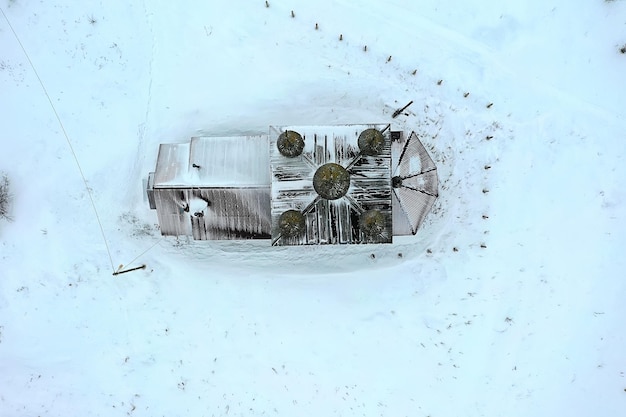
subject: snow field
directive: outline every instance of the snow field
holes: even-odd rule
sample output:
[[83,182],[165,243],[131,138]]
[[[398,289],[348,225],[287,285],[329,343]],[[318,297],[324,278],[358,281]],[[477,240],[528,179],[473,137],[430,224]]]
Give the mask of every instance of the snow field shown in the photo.
[[[93,196],[111,252],[109,257],[75,160],[35,76],[6,22],[0,23],[0,113],[4,115],[0,169],[9,174],[15,191],[14,223],[0,222],[0,415],[203,416],[223,415],[548,416],[555,414],[617,416],[626,405],[623,319],[624,169],[624,56],[617,51],[626,38],[626,2],[501,2],[390,1],[379,4],[327,0],[315,2],[264,1],[204,2],[58,2],[33,5],[15,0],[2,5],[41,78],[62,121]],[[142,194],[141,181],[154,166],[159,142],[185,141],[197,134],[230,135],[267,132],[268,125],[391,122],[396,129],[417,132],[439,167],[440,197],[419,234],[387,246],[272,248],[265,242],[201,242],[161,238]],[[130,267],[145,263],[147,269],[114,277],[110,273],[121,263]],[[406,114],[391,120],[391,112],[412,100]]]

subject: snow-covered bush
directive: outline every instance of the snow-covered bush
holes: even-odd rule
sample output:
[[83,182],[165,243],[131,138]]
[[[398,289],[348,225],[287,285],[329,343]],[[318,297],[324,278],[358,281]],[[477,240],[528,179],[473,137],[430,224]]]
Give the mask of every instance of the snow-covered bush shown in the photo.
[[10,192],[10,182],[8,177],[6,174],[2,173],[0,177],[0,219],[4,219],[10,221],[13,219],[10,215],[10,206],[12,198],[12,194]]

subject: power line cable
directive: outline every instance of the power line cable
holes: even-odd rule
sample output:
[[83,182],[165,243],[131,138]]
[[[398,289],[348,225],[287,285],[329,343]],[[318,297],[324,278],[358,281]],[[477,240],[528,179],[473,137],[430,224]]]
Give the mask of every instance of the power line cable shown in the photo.
[[84,184],[92,206],[93,210],[95,214],[111,265],[112,271],[115,272],[114,264],[104,229],[99,216],[92,193],[89,187],[78,159],[68,135],[53,103],[44,84],[26,50],[7,16],[2,8],[0,8],[2,14],[13,34],[29,63],[53,111],[72,154]]

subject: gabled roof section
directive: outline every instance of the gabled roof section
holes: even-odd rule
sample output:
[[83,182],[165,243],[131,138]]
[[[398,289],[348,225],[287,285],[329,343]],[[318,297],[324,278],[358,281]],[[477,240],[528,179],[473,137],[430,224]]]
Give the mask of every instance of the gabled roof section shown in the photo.
[[154,181],[154,188],[200,187],[205,188],[243,188],[270,187],[269,149],[267,136],[239,136],[237,137],[194,137],[188,144],[164,144],[160,145]]
[[190,143],[182,143],[180,144],[160,144],[154,178],[154,187],[157,188],[161,186],[169,187],[177,185],[179,186],[184,185],[184,178],[187,177]]

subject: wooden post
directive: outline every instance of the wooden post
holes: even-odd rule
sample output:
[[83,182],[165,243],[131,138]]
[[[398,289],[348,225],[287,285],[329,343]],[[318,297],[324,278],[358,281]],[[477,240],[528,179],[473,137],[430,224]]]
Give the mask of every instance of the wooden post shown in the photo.
[[129,272],[135,271],[141,269],[145,269],[146,267],[146,265],[144,263],[143,265],[133,268],[125,270],[121,270],[121,268],[116,271],[112,274],[114,276],[122,274]]
[[397,110],[393,112],[392,118],[395,118],[399,115],[414,102],[412,101],[410,101],[410,102],[400,109]]

